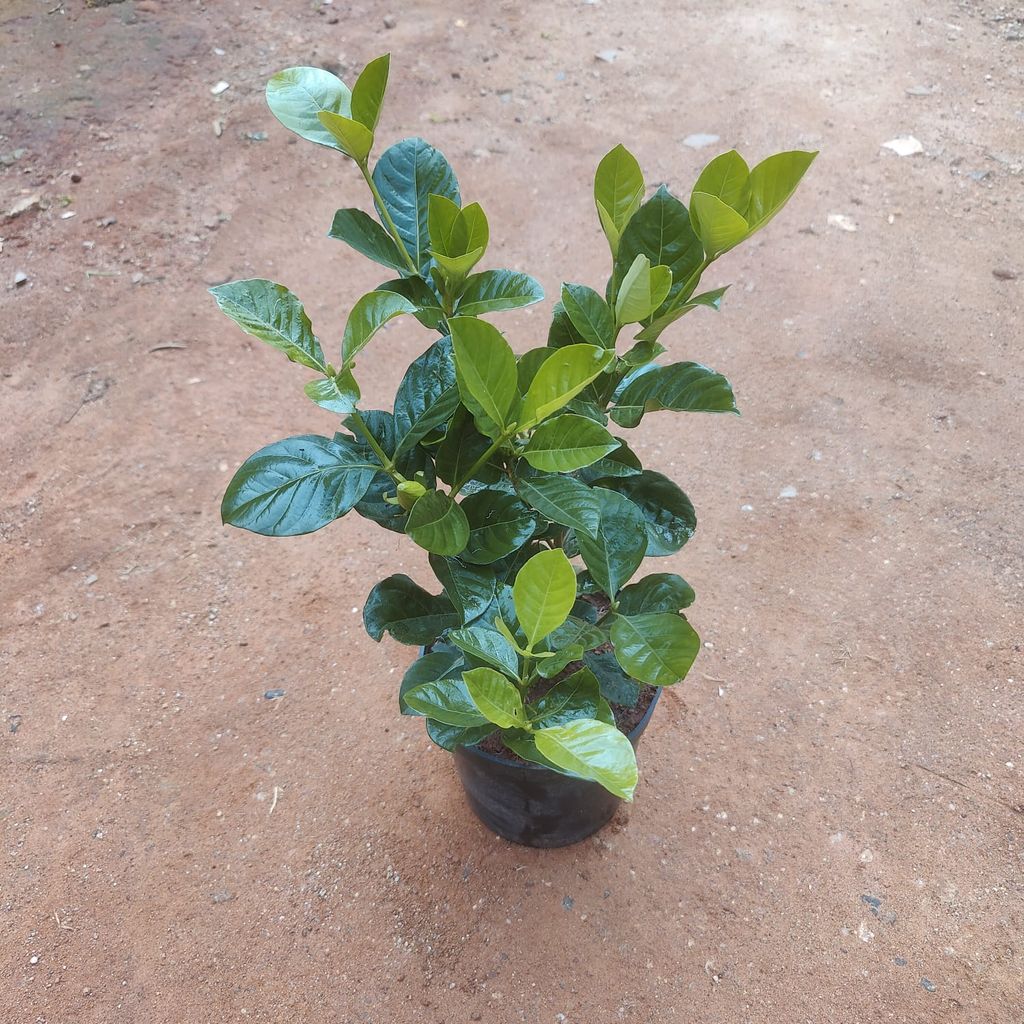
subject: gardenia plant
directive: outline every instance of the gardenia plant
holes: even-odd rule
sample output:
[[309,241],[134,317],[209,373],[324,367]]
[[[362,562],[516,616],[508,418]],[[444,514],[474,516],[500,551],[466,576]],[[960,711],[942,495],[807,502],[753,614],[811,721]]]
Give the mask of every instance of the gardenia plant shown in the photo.
[[[662,185],[649,198],[637,159],[618,144],[598,164],[594,186],[595,209],[611,252],[611,273],[602,293],[582,283],[565,283],[554,307],[546,344],[517,354],[486,316],[541,301],[542,289],[530,275],[506,269],[477,269],[489,247],[488,221],[479,203],[463,204],[456,176],[443,154],[419,138],[403,139],[370,163],[390,68],[388,54],[368,63],[351,89],[331,73],[312,67],[287,68],[268,82],[266,100],[279,121],[299,136],[350,158],[368,186],[377,218],[359,208],[340,209],[329,234],[387,269],[387,280],[354,302],[337,351],[326,354],[298,298],[282,285],[258,278],[211,288],[220,308],[245,330],[316,374],[304,387],[310,400],[342,423],[334,434],[304,434],[272,443],[246,460],[230,482],[222,503],[223,522],[268,536],[293,536],[317,531],[354,510],[426,550],[441,594],[398,573],[373,586],[362,613],[368,634],[427,649],[406,673],[398,696],[402,714],[424,716],[429,737],[446,749],[479,743],[495,733],[513,754],[559,772],[596,781],[621,798],[631,800],[638,778],[633,746],[616,724],[614,709],[634,706],[646,687],[672,686],[686,676],[700,648],[698,636],[682,613],[695,599],[692,587],[674,572],[634,578],[645,557],[675,554],[697,526],[693,505],[676,483],[643,465],[617,430],[634,428],[652,412],[737,412],[732,389],[724,376],[696,362],[662,360],[662,333],[694,308],[718,309],[726,287],[698,293],[700,278],[714,261],[768,223],[789,199],[815,153],[781,152],[750,168],[735,150],[714,158],[697,178],[687,206]],[[406,370],[390,411],[362,409],[359,379],[381,357],[379,331],[397,316],[414,316],[435,338]]]

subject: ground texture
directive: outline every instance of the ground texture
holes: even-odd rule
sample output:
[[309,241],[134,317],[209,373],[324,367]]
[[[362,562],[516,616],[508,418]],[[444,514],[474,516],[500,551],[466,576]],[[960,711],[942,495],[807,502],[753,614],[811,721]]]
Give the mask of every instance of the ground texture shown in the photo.
[[[0,656],[2,880],[0,884],[0,1019],[13,1022],[644,1022],[1019,1021],[1024,1018],[1024,776],[1021,306],[1024,295],[1024,29],[1021,12],[995,3],[827,2],[364,3],[6,0],[0,8],[0,284]],[[351,164],[289,137],[262,104],[262,83],[281,66],[320,63],[348,76],[382,50],[394,53],[384,139],[422,133],[445,151],[492,220],[491,264],[531,270],[554,296],[561,280],[602,281],[607,258],[588,195],[597,158],[622,139],[638,154],[649,178],[684,193],[709,155],[734,145],[753,159],[786,147],[823,151],[793,203],[757,240],[718,264],[707,285],[734,282],[721,313],[695,312],[666,336],[672,356],[706,361],[733,379],[744,418],[651,416],[634,436],[644,461],[681,479],[702,519],[694,540],[670,563],[697,587],[692,619],[707,644],[687,683],[667,693],[644,741],[638,800],[594,840],[566,851],[536,852],[496,840],[467,811],[449,759],[396,711],[394,693],[411,651],[365,637],[358,612],[372,582],[393,570],[425,577],[425,558],[401,539],[355,517],[308,538],[274,542],[220,527],[218,500],[234,466],[267,441],[334,426],[301,395],[302,373],[222,319],[204,287],[233,277],[268,276],[290,284],[332,345],[355,298],[379,279],[367,263],[324,236],[335,208],[365,202]],[[370,397],[384,400],[427,336],[405,324],[379,341]],[[550,303],[499,321],[520,350],[543,341]],[[880,144],[911,133],[925,151],[902,159]],[[696,132],[722,139],[699,152],[682,142]]]

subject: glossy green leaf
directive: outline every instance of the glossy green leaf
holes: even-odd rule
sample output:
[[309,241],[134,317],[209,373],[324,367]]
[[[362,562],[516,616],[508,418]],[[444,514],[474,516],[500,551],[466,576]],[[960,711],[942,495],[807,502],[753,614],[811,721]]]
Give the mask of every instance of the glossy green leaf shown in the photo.
[[585,341],[573,324],[560,300],[553,305],[551,324],[548,331],[547,346],[554,349],[561,348],[571,345],[585,344]]
[[536,424],[562,408],[586,386],[613,363],[615,358],[614,352],[589,345],[573,345],[558,349],[540,366],[523,399],[518,418],[521,427]]
[[478,744],[496,731],[495,726],[491,723],[481,726],[463,728],[440,723],[428,718],[425,723],[428,736],[438,746],[448,751],[452,751],[461,746],[473,746]]
[[803,176],[817,155],[817,152],[789,151],[772,155],[754,167],[750,175],[750,202],[746,214],[752,230],[760,229],[779,212],[792,195]]
[[209,289],[220,309],[246,332],[285,353],[289,359],[322,373],[326,373],[326,361],[318,341],[313,333],[310,321],[301,303],[294,294],[282,285],[263,279],[253,279],[226,283]]
[[584,285],[567,283],[562,285],[561,296],[561,303],[573,325],[585,343],[605,348],[614,347],[615,337],[615,325],[612,313],[604,299],[595,291]]
[[521,394],[525,394],[541,366],[546,360],[554,354],[554,350],[547,347],[539,347],[531,349],[517,357],[517,378],[518,388]]
[[617,251],[621,234],[642,201],[645,186],[642,172],[634,156],[620,144],[613,148],[600,162],[595,174],[594,190],[595,202],[603,229],[609,242],[613,256]]
[[572,477],[556,475],[548,476],[519,477],[516,486],[517,492],[524,501],[546,518],[563,526],[594,536],[600,521],[600,504],[590,488]]
[[611,636],[616,659],[625,671],[635,679],[658,686],[672,685],[685,677],[699,652],[700,642],[698,635],[684,618],[676,614],[652,612],[627,617],[619,615],[614,618],[611,628]]
[[333,136],[337,144],[337,148],[360,164],[366,162],[373,145],[373,133],[357,120],[328,111],[320,111],[318,117],[325,130]]
[[432,553],[444,556],[453,556],[463,552],[469,537],[469,523],[463,510],[446,492],[430,491],[417,500],[410,511],[405,532],[417,545]]
[[521,694],[515,685],[501,673],[491,668],[482,667],[469,670],[463,673],[463,678],[473,703],[486,719],[503,728],[511,728],[520,727],[526,724],[525,714]]
[[423,684],[456,677],[461,678],[463,660],[459,652],[444,651],[425,654],[416,659],[404,675],[399,692],[399,708],[402,715],[422,715],[423,713],[409,707],[405,700],[405,695],[412,689]]
[[639,340],[620,357],[622,363],[634,368],[649,364],[661,354],[666,351],[664,347],[656,342]]
[[[637,346],[654,344],[665,328],[693,309],[705,307],[718,311],[721,306],[722,298],[730,286],[728,285],[705,292],[663,308],[667,311],[654,317],[637,336]],[[660,351],[665,350],[659,345]]]
[[318,530],[348,512],[363,495],[379,468],[367,460],[353,444],[314,435],[303,435],[279,441],[262,449],[244,462],[229,484],[221,504],[222,522],[267,536],[297,536]]
[[620,446],[606,456],[591,465],[580,470],[577,474],[580,480],[587,484],[592,484],[597,480],[609,477],[618,477],[635,475],[642,471],[641,462],[622,438],[616,438]]
[[447,196],[431,194],[428,198],[428,226],[430,246],[434,254],[458,256],[466,252],[466,240],[463,224],[460,241],[457,229],[460,225],[460,205]]
[[454,317],[449,322],[453,344],[458,386],[463,402],[473,413],[482,432],[496,439],[509,425],[509,414],[518,396],[516,359],[511,349],[497,328],[485,321],[470,317]]
[[641,685],[627,676],[617,661],[613,652],[609,651],[589,651],[584,656],[584,663],[598,679],[602,696],[609,702],[626,707],[635,707],[642,691]]
[[618,447],[619,443],[604,427],[590,419],[572,414],[562,414],[543,423],[535,430],[522,454],[529,464],[539,471],[563,473],[571,472],[592,464]]
[[373,171],[373,179],[385,207],[394,221],[397,230],[413,260],[425,273],[430,262],[429,247],[428,204],[430,194],[445,196],[457,204],[461,202],[458,183],[454,172],[442,154],[420,138],[408,138],[395,144],[382,154]]
[[287,128],[303,138],[323,146],[339,149],[336,138],[322,126],[318,116],[322,110],[349,117],[351,111],[351,91],[334,75],[321,68],[309,67],[293,67],[275,74],[267,83],[266,97],[269,108],[276,118]]
[[490,568],[476,565],[466,564],[455,558],[444,558],[431,554],[429,561],[431,567],[449,599],[459,612],[463,623],[471,622],[481,616],[491,603],[496,590],[496,576]]
[[517,676],[519,671],[518,656],[513,648],[501,633],[488,627],[478,625],[451,631],[448,635],[449,641],[471,657],[510,676]]
[[464,255],[456,257],[448,257],[431,250],[431,255],[451,288],[459,284],[482,257],[484,250],[481,246]]
[[571,772],[567,771],[556,765],[545,757],[537,750],[533,733],[523,729],[507,729],[502,731],[502,742],[511,750],[526,761],[541,765],[552,771],[571,777],[577,777]]
[[658,573],[649,575],[638,582],[625,587],[618,595],[618,610],[621,615],[628,617],[644,613],[662,612],[675,613],[690,606],[696,598],[693,589],[680,575],[669,573]]
[[404,259],[395,242],[383,227],[365,212],[359,209],[349,208],[336,211],[328,237],[345,242],[362,255],[392,270],[403,270],[407,269]]
[[[463,406],[459,406],[449,425],[445,436],[436,452],[436,467],[438,476],[447,483],[452,484],[461,479],[485,452],[491,444],[490,440],[476,429],[472,414]],[[495,483],[499,478],[499,471],[488,463],[475,472],[476,480],[483,483]]]
[[513,598],[517,619],[524,633],[530,649],[564,623],[576,599],[576,575],[563,550],[556,548],[539,552],[531,557],[517,574],[513,586]]
[[558,675],[574,662],[580,661],[585,653],[581,644],[574,645],[562,646],[552,653],[552,657],[541,659],[536,666],[537,674],[543,678],[550,679]]
[[442,330],[442,333],[447,334],[440,326],[444,316],[444,312],[439,298],[430,285],[423,278],[415,276],[382,282],[376,287],[376,291],[387,291],[403,296],[415,306],[413,314],[419,322],[429,329]]
[[388,291],[371,291],[360,298],[353,307],[347,320],[343,336],[342,350],[345,367],[350,367],[356,356],[385,324],[399,315],[415,312],[415,308],[411,302],[398,294]]
[[632,801],[638,777],[634,750],[628,738],[615,727],[595,719],[575,719],[565,725],[537,730],[533,735],[538,751],[554,763],[582,777],[598,782],[611,793],[627,801]]
[[553,631],[546,639],[543,646],[545,650],[555,652],[563,647],[572,646],[581,646],[585,652],[603,644],[608,639],[601,628],[575,615],[570,615],[565,622]]
[[647,556],[663,556],[675,553],[685,545],[696,529],[696,518],[693,506],[686,494],[672,481],[660,473],[644,470],[639,474],[622,478],[611,478],[597,482],[596,488],[607,488],[622,494],[635,504],[642,514],[648,535]]
[[351,97],[351,109],[352,117],[363,125],[371,132],[375,131],[379,118],[388,82],[390,59],[390,54],[384,54],[366,64],[352,88]]
[[672,284],[672,273],[667,267],[651,266],[647,256],[639,254],[624,275],[616,298],[615,317],[619,324],[627,324],[642,321],[652,314],[664,301],[668,295]]
[[434,430],[451,419],[459,405],[459,394],[453,361],[451,339],[446,337],[439,340],[410,364],[397,391],[394,406],[396,437],[396,452],[402,452],[412,447]]
[[645,413],[662,410],[698,412],[738,412],[731,386],[724,376],[700,364],[685,362],[657,368],[640,375],[630,382],[616,399],[610,413],[612,419],[623,427],[635,427],[642,419]]
[[502,491],[485,488],[467,496],[461,503],[470,525],[470,538],[461,559],[476,564],[489,564],[513,552],[532,536],[535,526],[534,513],[515,496]]
[[484,313],[507,310],[526,306],[541,301],[544,297],[543,290],[538,282],[527,274],[508,270],[490,270],[469,276],[455,310],[461,316],[478,316]]
[[598,680],[589,669],[583,668],[572,675],[558,682],[540,698],[528,706],[527,713],[532,723],[540,729],[563,725],[580,718],[597,719],[601,696]]
[[445,724],[462,728],[481,726],[491,720],[479,710],[473,700],[466,684],[462,678],[446,678],[424,683],[407,691],[405,695],[405,702],[410,708],[431,719]]
[[751,229],[746,219],[716,196],[695,192],[691,198],[691,215],[699,226],[701,239],[708,257],[716,257],[729,250],[747,237]]
[[581,555],[589,571],[604,593],[613,598],[640,566],[647,548],[648,538],[643,516],[636,505],[617,492],[595,487],[594,493],[601,504],[601,520],[596,536],[577,535],[577,541]]
[[360,391],[351,371],[345,370],[335,376],[309,381],[305,386],[305,394],[316,404],[338,415],[344,416],[353,412],[360,398]]
[[459,624],[459,616],[451,602],[443,595],[431,595],[404,574],[397,574],[386,578],[373,587],[364,605],[363,618],[365,629],[372,639],[379,642],[387,631],[400,643],[422,646],[431,643],[447,629],[455,627]]
[[[745,219],[751,194],[750,183],[750,171],[746,162],[734,149],[716,157],[707,164],[694,184],[691,195],[692,208],[692,193],[700,193],[716,197]],[[694,227],[699,232],[698,215],[691,211]]]

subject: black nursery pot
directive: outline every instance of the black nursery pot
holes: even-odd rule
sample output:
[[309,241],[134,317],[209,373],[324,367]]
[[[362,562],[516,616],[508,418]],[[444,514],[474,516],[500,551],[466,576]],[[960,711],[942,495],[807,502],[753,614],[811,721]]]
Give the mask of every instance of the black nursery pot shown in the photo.
[[[622,801],[597,783],[567,776],[538,765],[512,761],[481,750],[477,747],[457,747],[454,752],[455,764],[471,808],[486,826],[503,838],[527,846],[546,848],[566,846],[587,838],[608,822]],[[635,749],[661,695],[658,689],[644,715],[627,736]]]

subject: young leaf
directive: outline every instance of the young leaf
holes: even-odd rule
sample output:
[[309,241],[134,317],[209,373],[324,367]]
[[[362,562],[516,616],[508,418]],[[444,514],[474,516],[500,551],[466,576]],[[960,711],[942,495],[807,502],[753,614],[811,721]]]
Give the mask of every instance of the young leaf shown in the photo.
[[595,173],[594,190],[595,201],[603,229],[609,242],[613,256],[617,251],[621,234],[642,201],[644,190],[644,182],[641,170],[634,156],[620,144],[615,147],[601,160]]
[[328,111],[319,111],[318,118],[325,130],[333,136],[337,144],[337,148],[361,165],[366,161],[373,146],[373,133],[357,120]]
[[716,157],[707,164],[694,184],[691,195],[691,217],[695,229],[699,231],[698,216],[692,212],[692,193],[700,193],[716,197],[741,216],[746,216],[751,193],[750,184],[750,171],[745,161],[734,149]]
[[229,483],[222,502],[222,522],[267,536],[296,536],[316,531],[345,514],[359,501],[380,467],[368,461],[356,446],[340,439],[333,440],[315,435],[302,435],[277,442],[262,449],[245,461]]
[[307,396],[316,404],[338,415],[344,416],[354,412],[360,397],[360,390],[350,370],[343,370],[336,376],[323,378],[308,382],[304,389]]
[[594,492],[601,504],[601,521],[595,537],[591,538],[581,534],[577,536],[580,553],[589,571],[604,593],[613,598],[639,567],[645,555],[648,539],[643,517],[637,506],[620,494],[598,487]]
[[408,517],[406,532],[417,545],[432,553],[444,556],[453,556],[463,552],[469,537],[469,525],[465,514],[459,505],[446,492],[430,491],[416,501]]
[[656,368],[633,379],[617,397],[610,413],[612,419],[621,426],[634,427],[639,424],[645,413],[662,410],[706,412],[738,412],[731,386],[724,376],[700,364],[686,362]]
[[480,712],[490,721],[502,728],[512,728],[524,726],[526,722],[522,698],[516,686],[507,678],[499,672],[490,668],[477,668],[463,672],[463,678],[473,703]]
[[446,596],[429,594],[404,574],[397,574],[384,579],[373,587],[364,605],[363,618],[365,629],[371,638],[379,642],[387,631],[400,643],[420,646],[434,642],[445,630],[458,625],[459,616]]
[[563,551],[559,547],[534,554],[519,571],[513,585],[513,599],[516,615],[530,649],[565,622],[576,599],[576,576],[571,564]]
[[449,641],[470,656],[513,677],[518,676],[519,668],[518,658],[514,649],[500,632],[483,626],[475,626],[451,631],[448,635]]
[[415,312],[415,306],[402,296],[390,291],[371,291],[360,298],[353,307],[347,320],[343,336],[342,347],[343,362],[347,369],[351,366],[356,356],[388,321],[400,315]]
[[425,273],[430,261],[429,249],[428,204],[430,194],[445,196],[458,205],[461,200],[456,176],[444,156],[421,138],[408,138],[392,146],[382,154],[373,171],[373,180],[380,194],[383,205],[390,215],[413,261]]
[[532,435],[522,455],[532,467],[540,471],[563,473],[571,472],[592,464],[618,447],[620,443],[604,427],[590,419],[572,414],[562,414],[541,424]]
[[487,567],[465,564],[455,558],[444,558],[432,554],[429,559],[430,565],[449,599],[460,613],[464,624],[479,618],[490,605],[495,593],[496,581],[494,573]]
[[561,301],[566,313],[582,339],[589,344],[605,348],[614,347],[614,339],[615,325],[612,313],[604,299],[594,290],[584,285],[567,283],[562,286]]
[[407,691],[405,695],[405,702],[409,707],[431,719],[445,724],[462,728],[479,726],[489,721],[486,715],[482,714],[472,699],[465,682],[459,678],[446,678],[421,684]]
[[615,727],[595,719],[577,719],[565,725],[541,729],[534,733],[534,739],[539,752],[557,765],[581,777],[596,781],[613,794],[627,801],[632,801],[638,777],[635,753],[629,739]]
[[435,429],[451,419],[459,405],[459,396],[452,356],[452,344],[450,338],[442,338],[410,364],[396,394],[394,408],[396,439],[395,453],[400,453],[411,448]]
[[679,615],[654,612],[629,616],[616,616],[610,628],[615,657],[623,668],[632,678],[658,686],[672,685],[685,677],[699,652],[700,639],[686,620]]
[[460,223],[460,205],[446,196],[431,194],[428,198],[428,224],[430,247],[434,254],[457,256],[465,254],[465,231],[463,226],[461,245],[458,236],[458,227]]
[[490,564],[516,550],[532,536],[535,526],[534,513],[515,496],[502,491],[485,488],[468,495],[461,503],[470,525],[470,536],[462,560],[476,564]]
[[[703,306],[718,311],[721,305],[722,298],[730,286],[726,285],[683,300],[681,294],[675,303],[670,299],[662,308],[661,314],[652,319],[644,329],[637,335],[637,346],[654,344],[665,328],[693,309]],[[660,346],[656,347],[661,351],[665,350]]]
[[650,574],[637,583],[625,587],[618,595],[619,606],[618,610],[621,615],[628,617],[645,613],[661,612],[675,613],[690,606],[696,598],[693,589],[681,576],[669,573]]
[[695,191],[691,197],[691,215],[699,226],[700,236],[708,256],[714,258],[729,250],[747,237],[751,230],[747,220],[719,198]]
[[516,485],[517,491],[522,499],[546,518],[563,526],[594,536],[600,523],[600,507],[599,500],[588,486],[571,477],[558,475],[539,476],[520,477]]
[[696,528],[695,510],[687,495],[671,480],[657,472],[645,470],[639,474],[622,478],[613,478],[597,481],[596,486],[618,492],[634,503],[642,514],[648,534],[647,556],[652,557],[670,555],[682,548],[692,536]]
[[406,270],[407,266],[394,240],[378,222],[360,209],[349,208],[336,211],[328,236],[345,242],[362,255],[392,270]]
[[455,311],[461,316],[478,316],[484,313],[506,310],[526,306],[542,300],[545,295],[539,283],[527,274],[506,270],[488,270],[471,276],[465,281],[465,286]]
[[457,288],[475,264],[482,258],[484,250],[481,246],[469,252],[456,257],[448,257],[431,249],[432,257],[448,283],[450,289]]
[[623,277],[616,300],[615,315],[616,322],[621,325],[642,321],[652,314],[666,298],[672,285],[672,273],[667,267],[659,266],[652,267],[647,256],[640,254],[635,259]]
[[502,434],[509,425],[508,419],[513,403],[518,398],[516,361],[511,349],[499,331],[488,322],[469,317],[454,317],[449,322],[453,344],[458,385],[463,403],[472,411],[481,430],[493,438]]
[[351,98],[351,109],[352,117],[366,127],[371,133],[375,131],[381,110],[388,81],[390,58],[390,54],[385,54],[369,62],[362,70],[352,89]]
[[321,110],[349,117],[351,111],[350,90],[337,77],[321,68],[309,67],[293,67],[275,74],[268,82],[266,88],[266,99],[271,112],[287,128],[302,137],[317,144],[335,149],[340,148],[334,136],[323,127],[318,117]]
[[285,353],[289,359],[326,374],[326,363],[319,342],[313,333],[310,321],[301,303],[294,294],[282,285],[263,279],[253,279],[226,283],[209,289],[220,309],[246,332]]
[[752,230],[758,230],[774,217],[790,198],[806,171],[817,155],[817,152],[789,151],[772,155],[754,167],[750,175],[750,200],[747,215]]
[[524,428],[536,424],[563,407],[614,362],[615,352],[590,345],[573,345],[558,349],[540,366],[522,402],[518,418],[519,425]]

